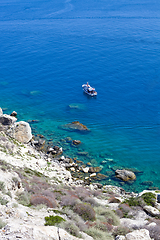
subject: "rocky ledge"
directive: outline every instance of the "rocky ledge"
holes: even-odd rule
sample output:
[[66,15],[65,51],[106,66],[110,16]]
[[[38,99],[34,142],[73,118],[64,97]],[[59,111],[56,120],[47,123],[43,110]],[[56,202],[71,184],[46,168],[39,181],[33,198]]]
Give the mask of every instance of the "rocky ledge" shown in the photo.
[[[107,240],[130,240],[134,239],[139,240],[160,240],[160,205],[157,201],[158,191],[144,191],[138,194],[127,192],[122,188],[109,185],[103,186],[97,182],[92,183],[84,181],[71,175],[72,170],[80,168],[76,164],[71,158],[66,158],[63,154],[63,150],[56,145],[44,152],[37,147],[38,143],[41,147],[43,143],[36,142],[32,135],[31,129],[28,123],[22,122],[17,122],[16,115],[12,116],[5,114],[0,108],[0,239],[8,239],[12,240],[21,238],[29,240],[33,239],[64,240],[76,240],[80,239],[93,240]],[[98,175],[101,169],[89,166],[81,168],[83,172],[90,175],[94,174]],[[121,174],[125,177],[124,181],[128,180],[128,177],[134,177],[132,173],[124,172],[117,172],[117,175]]]

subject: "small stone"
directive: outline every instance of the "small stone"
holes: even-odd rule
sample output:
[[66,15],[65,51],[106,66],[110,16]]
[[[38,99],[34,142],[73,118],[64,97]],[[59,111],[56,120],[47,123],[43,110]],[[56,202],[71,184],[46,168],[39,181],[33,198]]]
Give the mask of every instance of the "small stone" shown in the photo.
[[9,115],[12,116],[16,117],[17,116],[17,112],[14,111]]
[[85,177],[85,180],[89,179],[89,177]]
[[70,170],[74,172],[75,172],[75,168],[73,167],[71,167]]
[[96,175],[96,173],[92,173],[91,175],[90,173],[90,177],[95,177]]
[[76,145],[77,145],[81,144],[81,141],[79,140],[73,140],[73,144]]
[[100,167],[89,167],[89,171],[87,172],[92,173],[97,173],[101,171],[103,169]]
[[82,169],[84,173],[88,173],[89,169],[89,167],[84,168]]

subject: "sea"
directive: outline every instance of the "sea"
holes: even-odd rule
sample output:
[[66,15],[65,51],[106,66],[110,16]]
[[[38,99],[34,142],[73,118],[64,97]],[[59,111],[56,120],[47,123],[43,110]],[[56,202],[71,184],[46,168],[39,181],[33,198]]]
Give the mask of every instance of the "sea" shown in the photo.
[[[58,0],[36,0],[32,1],[18,0],[0,0],[0,106],[7,115],[16,110],[18,114],[18,120],[30,121],[33,134],[41,134],[55,145],[62,146],[64,155],[102,168],[102,173],[109,177],[105,180],[99,182],[122,187],[127,191],[139,192],[145,189],[160,189],[160,2],[156,0],[136,0],[132,1],[124,0]],[[133,170],[136,175],[136,182],[123,182],[114,177],[116,168]],[[86,133],[66,130],[63,126],[74,121],[78,121],[91,129]],[[87,82],[95,88],[98,93],[97,97],[91,97],[82,92],[82,85]],[[81,145],[76,147],[64,141],[69,138],[82,141]]]

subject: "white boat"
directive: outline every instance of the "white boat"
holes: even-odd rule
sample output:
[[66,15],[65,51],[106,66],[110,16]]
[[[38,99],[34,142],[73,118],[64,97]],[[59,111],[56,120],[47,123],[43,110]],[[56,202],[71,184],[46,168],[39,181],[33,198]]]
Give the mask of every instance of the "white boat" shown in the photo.
[[83,84],[82,87],[84,92],[89,95],[92,96],[97,96],[97,91],[96,93],[95,88],[91,87],[87,82],[87,84]]

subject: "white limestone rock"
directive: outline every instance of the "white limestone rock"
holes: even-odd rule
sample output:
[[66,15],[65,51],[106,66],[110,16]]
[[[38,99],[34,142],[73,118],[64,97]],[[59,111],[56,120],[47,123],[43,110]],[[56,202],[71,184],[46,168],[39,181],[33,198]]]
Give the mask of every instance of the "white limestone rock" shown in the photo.
[[141,230],[136,230],[130,233],[126,234],[126,240],[151,240],[150,236],[149,235],[149,231],[145,229],[139,229]]
[[117,235],[119,236],[116,236],[115,240],[126,240],[125,236],[121,235]]
[[84,173],[88,173],[89,169],[89,167],[85,167],[87,168],[83,168],[83,171]]
[[[82,240],[82,238],[78,238],[71,235],[64,230],[60,228],[58,228],[54,226],[41,226],[29,225],[25,224],[21,225],[14,223],[10,224],[9,224],[5,227],[5,231],[1,231],[0,234],[1,239],[11,239],[10,237],[12,237],[12,239],[15,239],[19,238],[25,240],[37,239],[40,240],[60,240],[58,239],[65,240]],[[88,240],[93,240],[93,238],[87,238],[87,236],[83,239]],[[4,237],[6,236],[7,238]]]
[[120,180],[126,181],[135,180],[136,178],[135,174],[131,171],[125,170],[126,169],[121,170],[117,169],[115,172],[117,178],[122,179]]
[[0,116],[3,115],[3,111],[1,107],[0,110]]
[[146,206],[143,207],[144,210],[152,216],[160,216],[160,211],[154,207],[146,205]]
[[18,122],[13,125],[12,126],[7,132],[7,134],[11,137],[15,138],[17,140],[22,143],[28,143],[32,138],[31,128],[29,124],[27,122],[21,121],[19,122]]
[[0,123],[3,125],[8,126],[13,124],[18,120],[14,117],[6,114],[2,114],[4,113],[0,111]]

